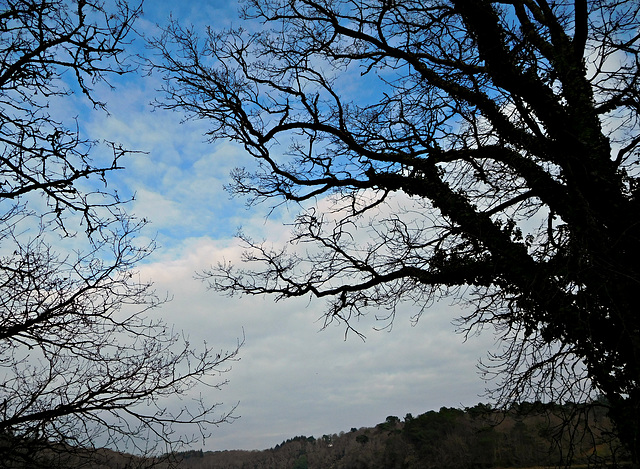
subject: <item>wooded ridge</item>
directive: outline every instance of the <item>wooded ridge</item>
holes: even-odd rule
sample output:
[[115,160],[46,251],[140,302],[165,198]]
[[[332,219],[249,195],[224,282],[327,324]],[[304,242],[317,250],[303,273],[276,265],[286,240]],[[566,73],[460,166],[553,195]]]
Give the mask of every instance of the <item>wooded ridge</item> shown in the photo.
[[334,434],[316,436],[294,436],[269,449],[212,451],[192,450],[169,453],[155,458],[137,456],[105,449],[88,451],[77,448],[53,447],[45,453],[38,454],[38,461],[53,468],[130,469],[156,468],[205,469],[460,469],[570,467],[607,468],[630,467],[630,457],[616,438],[613,426],[607,415],[606,400],[586,404],[566,404],[520,403],[505,411],[483,404],[463,409],[445,407],[416,416],[407,413],[403,419],[392,415],[374,427],[353,428]]
[[464,409],[442,407],[439,411],[430,411],[415,417],[408,413],[402,420],[394,415],[372,428],[362,428],[319,437],[296,436],[270,449],[259,451],[221,451],[213,452],[191,451],[176,454],[181,458],[180,467],[191,469],[273,469],[277,468],[304,469],[308,468],[365,469],[493,468],[564,467],[566,461],[573,457],[574,467],[624,467],[627,459],[618,442],[610,436],[612,428],[604,407],[597,404],[588,405],[525,403],[512,407],[506,414],[483,404]]

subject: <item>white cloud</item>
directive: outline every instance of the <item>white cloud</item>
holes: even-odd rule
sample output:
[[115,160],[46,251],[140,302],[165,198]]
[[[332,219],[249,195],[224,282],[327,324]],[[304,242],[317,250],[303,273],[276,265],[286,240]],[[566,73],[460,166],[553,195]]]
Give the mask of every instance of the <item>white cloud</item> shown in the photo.
[[232,260],[239,259],[240,249],[231,242],[199,238],[185,241],[180,251],[174,250],[170,256],[142,267],[141,274],[154,280],[158,289],[171,291],[175,299],[159,312],[167,319],[188,332],[194,345],[205,340],[216,348],[229,349],[244,332],[247,341],[241,352],[241,359],[226,376],[231,383],[209,397],[216,402],[223,401],[229,407],[239,401],[237,413],[241,418],[232,425],[224,425],[214,430],[204,449],[259,449],[269,447],[298,434],[319,436],[355,427],[375,425],[390,415],[418,414],[442,406],[472,405],[480,401],[484,386],[474,368],[492,342],[489,336],[463,343],[462,337],[455,333],[450,321],[460,312],[439,304],[428,310],[416,327],[411,327],[409,317],[399,315],[392,332],[372,331],[375,324],[372,318],[361,321],[358,326],[367,336],[365,343],[353,335],[344,341],[344,327],[336,326],[320,332],[323,302],[300,299],[276,303],[269,297],[228,298],[211,291],[193,277],[196,270],[203,269],[223,257]]
[[[114,93],[102,88],[111,115],[91,114],[85,124],[89,136],[122,142],[126,148],[144,151],[125,160],[126,170],[110,179],[110,185],[124,194],[137,192],[132,212],[153,222],[143,234],[152,238],[157,231],[160,248],[140,268],[142,277],[152,279],[159,292],[168,291],[174,300],[155,312],[187,333],[195,346],[204,341],[218,349],[234,349],[237,339],[246,336],[240,359],[226,376],[231,384],[206,396],[215,402],[224,401],[227,409],[240,400],[237,422],[217,428],[204,449],[267,448],[297,434],[317,436],[381,422],[389,415],[417,414],[442,406],[474,405],[485,387],[475,371],[476,363],[493,344],[490,335],[464,343],[451,324],[458,311],[440,303],[431,308],[414,328],[410,324],[410,313],[400,310],[392,332],[376,332],[373,314],[356,325],[368,336],[365,343],[352,334],[345,342],[343,326],[331,326],[320,332],[324,302],[299,299],[275,303],[270,297],[228,298],[206,289],[206,285],[194,279],[194,274],[223,259],[238,262],[242,248],[230,237],[240,225],[258,240],[266,238],[277,246],[287,241],[288,231],[276,214],[265,220],[265,206],[246,211],[242,200],[231,200],[222,188],[232,167],[252,164],[250,160],[237,146],[224,142],[213,144],[202,142],[207,123],[197,122],[180,123],[181,115],[151,109],[148,105],[160,84],[155,76],[142,80],[126,80]],[[141,23],[143,29],[152,30],[153,16]]]

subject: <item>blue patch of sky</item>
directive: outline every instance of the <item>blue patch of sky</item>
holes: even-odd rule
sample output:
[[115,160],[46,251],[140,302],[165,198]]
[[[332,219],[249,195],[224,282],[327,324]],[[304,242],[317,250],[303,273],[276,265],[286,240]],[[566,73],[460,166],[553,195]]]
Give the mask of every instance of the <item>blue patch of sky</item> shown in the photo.
[[[138,153],[132,153],[120,162],[126,169],[108,174],[108,188],[116,191],[124,199],[135,197],[129,208],[138,217],[147,219],[152,223],[145,231],[145,236],[157,238],[160,245],[171,247],[186,238],[208,236],[216,238],[233,236],[242,222],[248,215],[244,200],[231,198],[221,187],[229,180],[229,174],[233,167],[251,164],[251,159],[243,154],[242,150],[226,142],[208,143],[204,135],[208,129],[206,122],[182,122],[184,115],[155,109],[150,103],[160,95],[158,91],[163,83],[157,75],[146,76],[142,66],[137,72],[121,75],[112,74],[107,77],[109,85],[98,83],[94,86],[94,98],[106,102],[108,114],[96,108],[82,95],[71,74],[65,74],[62,79],[75,94],[55,100],[52,104],[55,113],[71,127],[76,117],[81,135],[101,142],[92,153],[94,159],[103,163],[110,160],[112,153],[105,141],[112,141]],[[237,2],[181,2],[147,1],[144,6],[144,13],[136,23],[136,33],[130,37],[131,42],[125,52],[132,66],[143,57],[150,57],[154,52],[146,46],[145,39],[159,35],[163,26],[173,17],[185,25],[193,25],[196,30],[203,30],[208,26],[222,29],[230,26],[237,18]],[[89,188],[93,182],[88,180],[85,187]]]
[[[91,108],[90,103],[78,94],[69,100],[70,112],[77,114],[81,130],[91,138],[113,140],[136,152],[122,161],[126,170],[109,175],[109,184],[124,198],[135,196],[137,200],[131,204],[134,214],[151,220],[151,225],[145,232],[146,236],[157,238],[161,246],[172,247],[185,239],[198,237],[228,238],[233,236],[245,218],[270,215],[271,219],[291,219],[300,208],[294,205],[283,205],[270,212],[273,204],[254,206],[248,211],[242,198],[232,199],[221,187],[229,181],[229,172],[235,167],[251,167],[256,165],[243,149],[223,141],[207,142],[205,135],[208,129],[207,121],[190,121],[179,123],[186,117],[180,113],[153,109],[150,103],[161,96],[162,79],[156,74],[145,76],[143,68],[137,72],[120,76],[110,76],[109,81],[113,88],[98,84],[96,88],[97,98],[107,103],[110,116]],[[159,35],[171,17],[202,35],[208,26],[217,31],[242,24],[238,14],[239,3],[232,0],[219,2],[189,2],[147,1],[144,5],[144,12],[135,25],[137,34],[132,36],[127,52],[135,63],[136,56],[151,57],[155,52],[147,47],[144,39]],[[356,65],[337,71],[336,89],[354,105],[362,107],[378,103],[385,92],[389,93],[393,90],[384,82],[397,79],[402,71],[390,69],[377,70],[362,76],[363,67]],[[97,158],[110,158],[108,147],[102,146],[93,153]],[[282,139],[283,145],[273,151],[287,152],[286,139]],[[318,145],[318,151],[328,151],[327,156],[331,156],[330,147]],[[360,173],[359,163],[354,161],[353,172]],[[322,64],[330,74],[331,64]]]

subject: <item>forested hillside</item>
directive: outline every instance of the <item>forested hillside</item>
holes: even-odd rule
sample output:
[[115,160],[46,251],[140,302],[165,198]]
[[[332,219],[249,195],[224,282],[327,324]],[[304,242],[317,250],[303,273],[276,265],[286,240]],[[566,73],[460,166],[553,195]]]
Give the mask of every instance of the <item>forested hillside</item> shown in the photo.
[[[192,469],[472,469],[565,467],[566,461],[573,460],[573,468],[611,468],[628,466],[628,456],[612,433],[613,427],[602,402],[588,405],[525,403],[513,407],[506,412],[495,410],[483,404],[464,409],[442,407],[439,411],[430,411],[417,416],[407,414],[403,419],[391,415],[373,428],[355,428],[330,435],[293,437],[270,449],[250,451],[238,450],[207,452],[195,450],[166,454],[160,459],[143,458],[107,450],[91,453],[93,458],[88,466],[94,469],[169,468]],[[88,467],[82,449],[59,447],[46,454],[52,468]],[[27,466],[13,466],[20,469]]]
[[[611,426],[602,407],[569,405],[545,405],[537,403],[515,406],[506,414],[481,404],[464,410],[445,407],[416,416],[408,414],[402,419],[392,415],[374,428],[353,428],[347,432],[319,437],[296,436],[271,449],[260,451],[185,452],[180,454],[182,458],[181,467],[192,469],[307,469],[368,469],[491,468],[547,466],[561,466],[569,455],[573,455],[575,464],[586,464],[599,468],[606,462],[624,464],[625,456],[619,448],[618,442],[608,437]],[[587,417],[590,425],[584,426]]]

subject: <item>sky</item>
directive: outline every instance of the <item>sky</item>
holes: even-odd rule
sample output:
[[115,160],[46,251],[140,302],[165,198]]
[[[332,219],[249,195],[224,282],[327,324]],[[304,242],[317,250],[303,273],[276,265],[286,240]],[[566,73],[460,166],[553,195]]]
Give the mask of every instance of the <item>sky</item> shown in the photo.
[[[84,132],[92,138],[121,142],[128,149],[142,151],[124,161],[125,169],[110,179],[108,186],[122,194],[136,194],[128,209],[132,213],[151,222],[141,233],[141,240],[155,238],[159,248],[138,268],[143,278],[152,279],[158,292],[167,292],[173,300],[153,313],[184,332],[195,346],[204,342],[220,350],[234,349],[239,340],[244,340],[238,360],[218,379],[230,381],[219,390],[206,388],[201,390],[206,400],[220,403],[220,414],[237,405],[235,422],[211,429],[211,437],[193,446],[193,450],[266,449],[296,435],[319,436],[382,423],[387,416],[417,415],[443,406],[462,407],[488,401],[483,395],[487,387],[476,367],[497,344],[489,332],[467,339],[456,333],[452,321],[462,313],[458,306],[445,303],[433,305],[414,326],[409,308],[400,311],[391,330],[375,330],[382,325],[371,316],[355,324],[366,340],[345,333],[344,324],[321,330],[324,302],[305,299],[276,302],[270,297],[226,297],[206,287],[195,275],[220,261],[239,260],[243,248],[235,235],[239,227],[256,238],[282,245],[288,237],[288,223],[296,214],[296,207],[286,207],[267,216],[269,205],[247,208],[244,200],[231,198],[223,189],[232,168],[253,163],[242,149],[228,142],[205,142],[206,122],[186,121],[179,113],[154,109],[150,104],[158,95],[160,76],[133,74],[114,82],[114,91],[100,85],[95,92],[108,103],[108,113],[88,111],[80,98],[68,105],[77,107]],[[197,28],[239,25],[234,1],[183,1],[146,0],[144,16],[137,23],[138,32],[154,35],[170,16]],[[149,54],[138,39],[131,50]]]

